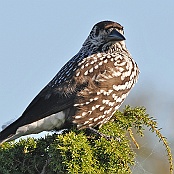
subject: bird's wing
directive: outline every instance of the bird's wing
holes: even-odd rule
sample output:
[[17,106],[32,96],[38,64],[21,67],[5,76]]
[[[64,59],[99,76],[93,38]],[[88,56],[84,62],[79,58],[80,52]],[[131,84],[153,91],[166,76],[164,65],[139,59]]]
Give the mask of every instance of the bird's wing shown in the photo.
[[[37,121],[41,120],[46,117],[49,118],[52,114],[57,113],[68,108],[69,107],[73,106],[74,99],[75,93],[71,92],[73,93],[66,95],[62,93],[58,87],[54,87],[46,86],[34,99],[29,105],[24,112],[21,117],[20,117],[15,121],[8,126],[1,132],[0,133],[0,143],[4,142],[4,141],[16,139],[22,135],[28,134],[32,134],[25,131],[25,128],[22,129],[22,133],[19,129],[18,133],[17,130],[23,126],[30,125],[30,124],[35,122],[36,123],[32,129],[31,125],[30,128],[26,127],[29,131],[32,130],[35,134],[34,129],[36,129],[36,132],[40,132],[40,128],[37,128]],[[42,125],[41,121],[39,124],[41,123]]]
[[[59,72],[51,82],[43,89],[41,91],[32,101],[28,106],[21,116],[17,120],[7,127],[8,128],[9,126],[13,128],[14,132],[18,127],[28,124],[29,124],[49,116],[53,114],[67,109],[68,108],[73,106],[77,91],[81,90],[84,86],[81,82],[77,84],[74,81],[74,77],[73,79],[74,72],[72,71],[67,77],[67,71],[66,66],[69,66],[69,70],[71,68],[70,65],[71,62],[68,62]],[[75,64],[71,66],[78,68],[78,67],[77,63],[73,63]],[[64,80],[59,83],[57,82],[61,79],[63,79]]]
[[23,125],[31,123],[37,121],[50,115],[67,109],[73,106],[74,105],[74,101],[76,97],[76,93],[85,87],[86,85],[85,83],[80,81],[77,84],[74,80],[73,76],[74,72],[72,72],[72,75],[67,78],[63,83],[56,85],[52,85],[52,83],[51,83],[44,88],[33,100],[26,109],[23,113],[21,117],[19,119],[23,120]]
[[66,111],[63,113],[59,113],[61,114],[65,114],[65,118],[67,116],[67,110],[71,109],[71,112],[74,112],[74,100],[76,96],[76,93],[85,87],[85,84],[80,83],[76,84],[74,80],[74,75],[75,71],[78,67],[77,63],[73,59],[72,61],[70,60],[58,73],[48,85],[36,96],[23,113],[22,116],[8,126],[2,131],[0,133],[0,143],[7,139],[11,140],[20,136],[16,135],[16,130],[21,127],[35,122],[37,124],[36,122],[41,120],[52,115],[62,111]]
[[34,122],[50,115],[61,111],[64,110],[73,105],[75,94],[75,92],[69,93],[68,94],[64,93],[61,89],[69,82],[64,82],[64,84],[61,84],[61,88],[59,86],[57,87],[46,86],[33,100],[29,105],[24,112],[21,117],[21,119],[25,120],[25,123],[22,124],[28,124]]

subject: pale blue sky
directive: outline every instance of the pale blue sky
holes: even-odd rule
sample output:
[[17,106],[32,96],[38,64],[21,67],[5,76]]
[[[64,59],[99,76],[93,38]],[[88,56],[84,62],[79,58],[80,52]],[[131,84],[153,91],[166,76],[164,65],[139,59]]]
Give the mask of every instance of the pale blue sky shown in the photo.
[[[7,121],[20,116],[26,107],[37,94],[54,76],[63,65],[73,56],[78,52],[94,24],[102,20],[111,20],[116,21],[124,26],[127,47],[138,64],[141,72],[138,82],[128,98],[127,103],[136,102],[138,106],[145,105],[150,113],[158,119],[160,127],[163,127],[166,136],[174,136],[174,131],[171,130],[174,122],[174,99],[174,77],[174,16],[174,0],[152,0],[141,1],[139,0],[123,1],[109,0],[96,0],[92,1],[86,0],[49,0],[1,0],[0,3],[0,125]],[[140,96],[144,95],[146,99],[146,102],[139,101]]]

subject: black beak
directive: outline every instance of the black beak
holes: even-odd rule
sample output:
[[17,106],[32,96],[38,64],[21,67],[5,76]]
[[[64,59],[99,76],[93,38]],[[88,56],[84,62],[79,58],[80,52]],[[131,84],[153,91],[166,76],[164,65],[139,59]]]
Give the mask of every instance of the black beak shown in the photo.
[[126,40],[124,36],[115,29],[113,29],[108,36],[108,39],[107,37],[108,42],[111,41],[121,41]]

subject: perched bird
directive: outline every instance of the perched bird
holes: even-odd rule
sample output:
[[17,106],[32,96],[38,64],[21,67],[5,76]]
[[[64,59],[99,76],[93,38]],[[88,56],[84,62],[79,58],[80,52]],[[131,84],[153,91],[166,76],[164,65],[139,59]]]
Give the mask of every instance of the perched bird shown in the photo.
[[123,102],[138,78],[139,70],[137,65],[126,48],[123,27],[118,23],[111,21],[103,21],[94,25],[89,35],[83,44],[79,52],[65,64],[52,80],[41,91],[33,100],[19,118],[0,132],[0,143],[7,141],[13,140],[24,135],[39,133],[39,132],[52,130],[56,129],[57,130],[70,127],[72,125],[76,125],[78,129],[91,128],[102,125],[108,121]]

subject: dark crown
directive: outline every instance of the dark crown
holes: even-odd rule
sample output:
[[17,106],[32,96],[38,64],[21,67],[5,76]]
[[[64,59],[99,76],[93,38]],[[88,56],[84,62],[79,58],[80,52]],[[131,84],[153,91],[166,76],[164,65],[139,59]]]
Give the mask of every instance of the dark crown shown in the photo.
[[97,26],[99,29],[106,29],[106,30],[110,28],[116,28],[120,30],[123,30],[123,26],[122,26],[118,23],[111,21],[102,21],[100,22],[96,24],[95,24],[93,28]]

